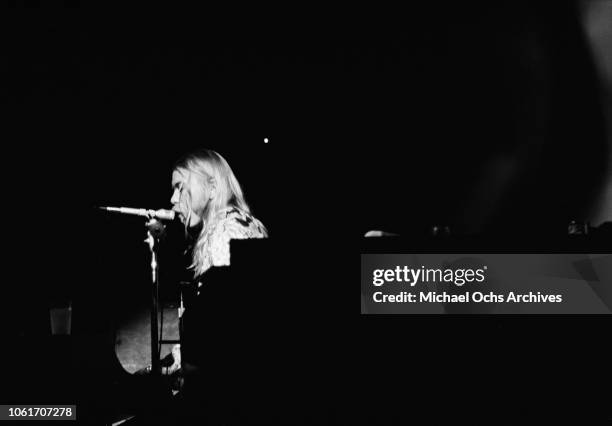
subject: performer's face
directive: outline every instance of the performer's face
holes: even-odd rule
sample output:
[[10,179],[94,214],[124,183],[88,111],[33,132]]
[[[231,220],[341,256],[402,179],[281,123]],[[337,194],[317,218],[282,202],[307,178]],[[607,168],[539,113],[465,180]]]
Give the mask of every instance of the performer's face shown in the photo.
[[193,227],[197,225],[201,222],[201,216],[211,197],[211,193],[204,176],[185,169],[176,169],[172,175],[172,185],[173,193],[171,198],[172,210],[177,212],[180,219],[184,224],[188,216],[190,218],[188,226]]

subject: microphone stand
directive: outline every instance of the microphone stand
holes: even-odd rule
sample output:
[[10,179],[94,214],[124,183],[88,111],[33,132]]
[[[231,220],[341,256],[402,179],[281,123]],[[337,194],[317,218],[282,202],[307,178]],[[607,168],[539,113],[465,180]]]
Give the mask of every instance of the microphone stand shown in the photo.
[[147,237],[144,241],[148,244],[151,254],[151,281],[152,285],[151,290],[151,376],[161,376],[161,370],[159,352],[158,322],[159,300],[159,285],[158,260],[156,244],[164,230],[164,226],[158,220],[152,219],[145,225],[147,228]]

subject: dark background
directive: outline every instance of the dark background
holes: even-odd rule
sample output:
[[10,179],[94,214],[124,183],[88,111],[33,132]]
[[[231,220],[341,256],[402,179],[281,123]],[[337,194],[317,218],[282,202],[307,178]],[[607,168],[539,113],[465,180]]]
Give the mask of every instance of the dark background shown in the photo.
[[[8,263],[6,309],[13,330],[23,337],[47,333],[47,306],[69,297],[76,301],[74,327],[85,336],[105,335],[113,309],[146,294],[148,260],[141,219],[107,216],[93,209],[98,205],[156,208],[169,207],[171,166],[178,156],[194,148],[209,147],[223,154],[235,172],[254,211],[293,257],[279,256],[278,262],[291,262],[317,279],[345,288],[357,260],[359,237],[370,228],[409,234],[444,222],[458,234],[493,232],[526,236],[563,233],[569,220],[587,220],[596,190],[602,183],[607,155],[599,84],[574,2],[557,2],[554,7],[518,5],[511,6],[429,5],[412,5],[404,12],[355,10],[337,15],[318,10],[284,11],[284,17],[266,11],[246,16],[209,11],[152,19],[114,13],[112,20],[74,4],[14,6],[10,11],[2,40],[2,99],[7,108],[3,146]],[[601,341],[609,320],[566,319],[548,323],[529,318],[509,324],[492,319],[464,319],[410,322],[360,321],[370,340],[346,355],[352,359],[369,346],[394,369],[394,362],[415,353],[434,378],[401,376],[411,392],[428,393],[433,398],[450,399],[445,389],[460,393],[473,376],[488,377],[488,371],[510,371],[527,381],[547,370],[547,380],[539,380],[544,395],[555,378],[572,390],[569,379],[580,379],[579,389],[595,389],[599,363],[592,363],[586,374],[567,373],[587,364],[587,354],[603,359]],[[368,359],[360,359],[361,375],[351,377],[365,389],[382,389],[396,382],[371,379]],[[480,389],[495,403],[493,392],[506,382],[485,379]],[[352,335],[339,310],[325,320],[346,326],[344,337]],[[545,348],[542,333],[556,343]],[[417,388],[424,383],[439,383],[422,391]],[[599,413],[597,402],[585,410]],[[445,371],[466,371],[449,378]],[[408,341],[399,337],[413,329]],[[570,349],[581,357],[565,357]],[[512,384],[522,387],[515,375]]]
[[[211,11],[158,20],[120,18],[109,21],[75,6],[16,8],[3,41],[3,98],[9,108],[7,126],[15,132],[6,140],[12,173],[20,164],[37,195],[38,206],[72,205],[70,224],[86,216],[91,205],[103,204],[168,206],[170,166],[177,157],[195,147],[208,146],[227,156],[257,213],[285,235],[296,228],[283,211],[288,208],[302,220],[357,236],[372,227],[403,232],[422,224],[449,223],[459,233],[503,228],[528,232],[556,227],[563,229],[569,220],[587,220],[593,191],[601,185],[607,155],[598,78],[579,22],[578,7],[572,2],[562,2],[552,10],[544,6],[414,6],[393,21],[374,11],[369,17],[357,10],[341,19],[332,15],[313,21],[310,14],[288,13],[284,20],[261,13],[247,19]],[[15,203],[27,203],[30,195],[17,190]],[[61,220],[63,215],[46,209],[45,216]]]

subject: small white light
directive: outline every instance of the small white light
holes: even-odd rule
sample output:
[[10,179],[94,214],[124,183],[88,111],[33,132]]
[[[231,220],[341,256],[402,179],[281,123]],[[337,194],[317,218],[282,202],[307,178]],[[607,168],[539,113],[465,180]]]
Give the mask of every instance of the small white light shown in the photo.
[[268,138],[264,138],[264,143],[268,143],[269,139]]

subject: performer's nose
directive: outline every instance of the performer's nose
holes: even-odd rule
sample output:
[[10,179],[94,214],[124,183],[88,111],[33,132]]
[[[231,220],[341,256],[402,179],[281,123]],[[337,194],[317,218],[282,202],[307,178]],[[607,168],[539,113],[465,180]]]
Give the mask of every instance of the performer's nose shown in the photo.
[[179,200],[179,190],[177,189],[175,189],[173,193],[170,201],[172,205],[178,204]]

